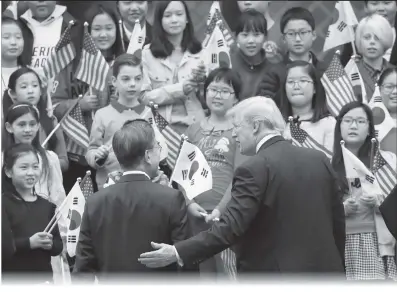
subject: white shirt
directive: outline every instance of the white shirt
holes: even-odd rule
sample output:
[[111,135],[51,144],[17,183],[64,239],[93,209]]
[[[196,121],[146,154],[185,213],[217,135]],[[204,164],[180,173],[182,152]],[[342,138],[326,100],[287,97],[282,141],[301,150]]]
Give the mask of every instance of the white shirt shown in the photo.
[[134,170],[136,171],[129,171],[123,172],[122,176],[132,174],[142,174],[146,176],[149,180],[151,180],[150,176],[146,173],[142,171]]

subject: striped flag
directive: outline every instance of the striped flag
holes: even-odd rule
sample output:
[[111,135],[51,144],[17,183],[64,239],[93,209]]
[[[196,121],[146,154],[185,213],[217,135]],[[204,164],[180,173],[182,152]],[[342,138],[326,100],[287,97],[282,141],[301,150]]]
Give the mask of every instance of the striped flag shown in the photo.
[[327,101],[327,105],[332,115],[336,117],[343,106],[346,104],[356,100],[352,86],[352,85],[340,61],[339,52],[336,52],[329,66],[321,78],[321,81],[324,87],[326,94]]
[[46,77],[50,79],[54,77],[60,73],[76,56],[76,52],[71,40],[71,35],[70,31],[72,26],[68,26],[62,35],[59,41],[56,46],[54,51],[52,51],[49,57],[43,67],[43,71]]
[[345,67],[345,71],[349,78],[351,82],[355,96],[358,96],[358,94],[361,94],[363,103],[367,103],[368,102],[368,98],[366,92],[364,83],[361,75],[357,66],[356,61],[352,58],[351,58],[348,63]]
[[83,194],[86,199],[90,196],[94,194],[93,182],[90,174],[87,173],[82,182],[80,186],[81,189]]
[[179,135],[176,131],[172,129],[167,121],[156,111],[154,111],[153,114],[155,122],[157,126],[157,127],[165,139],[166,142],[168,147],[168,152],[167,161],[172,170],[175,166],[179,151],[180,146],[182,141],[181,135]]
[[207,28],[205,34],[206,34],[205,39],[203,42],[205,48],[207,46],[210,38],[213,33],[214,30],[217,25],[218,21],[222,21],[219,25],[221,31],[224,37],[227,46],[230,47],[232,43],[233,45],[234,40],[232,35],[230,32],[229,28],[226,26],[220,11],[220,6],[219,1],[213,1],[208,15],[207,24]]
[[389,112],[385,106],[380,95],[379,86],[376,84],[373,96],[371,100],[368,105],[371,109],[373,113],[374,119],[375,135],[379,142],[383,142],[382,141],[394,127],[396,127],[395,123]]
[[377,147],[377,149],[376,153],[374,157],[373,169],[373,173],[375,176],[383,193],[385,196],[389,195],[394,187],[396,186],[397,182],[397,173],[395,169],[386,161],[382,155],[380,149],[379,151],[379,147]]
[[84,37],[82,55],[76,74],[76,78],[86,83],[90,86],[100,91],[103,91],[107,82],[107,76],[110,69],[108,64],[102,54],[100,50],[97,49],[95,44],[87,30],[84,30]]
[[65,134],[67,139],[66,144],[67,152],[76,154],[81,156],[85,154],[89,144],[89,135],[88,131],[80,106],[77,104],[61,124],[61,126]]
[[320,144],[305,131],[298,126],[292,121],[289,122],[290,126],[290,129],[292,140],[293,145],[300,147],[308,148],[313,149],[320,151],[322,151],[330,160],[332,157],[332,152],[327,149],[322,145]]

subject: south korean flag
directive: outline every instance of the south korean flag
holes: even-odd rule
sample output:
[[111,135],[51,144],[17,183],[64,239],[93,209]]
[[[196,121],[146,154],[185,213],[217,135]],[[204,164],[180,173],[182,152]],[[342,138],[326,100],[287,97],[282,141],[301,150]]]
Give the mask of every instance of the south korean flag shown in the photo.
[[212,189],[212,174],[211,169],[202,153],[199,148],[189,142],[185,141],[182,146],[172,175],[171,180],[176,182],[183,187],[186,195],[190,200],[202,193]]
[[376,84],[374,94],[368,105],[371,109],[373,113],[374,118],[375,132],[376,137],[380,143],[384,138],[385,138],[392,129],[396,127],[396,125],[393,120],[383,102],[380,93],[378,85]]

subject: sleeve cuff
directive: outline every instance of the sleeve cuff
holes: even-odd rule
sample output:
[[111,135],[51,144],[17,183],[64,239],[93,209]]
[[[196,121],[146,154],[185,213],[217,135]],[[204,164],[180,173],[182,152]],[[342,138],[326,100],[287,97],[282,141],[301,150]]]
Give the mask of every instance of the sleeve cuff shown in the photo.
[[184,265],[182,260],[179,255],[176,248],[175,247],[174,245],[173,248],[176,256],[178,265],[182,267],[184,266],[182,265]]

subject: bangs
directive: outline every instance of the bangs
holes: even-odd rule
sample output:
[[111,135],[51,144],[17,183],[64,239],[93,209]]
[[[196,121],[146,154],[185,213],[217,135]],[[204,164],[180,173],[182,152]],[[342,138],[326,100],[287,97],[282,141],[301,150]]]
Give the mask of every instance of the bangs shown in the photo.
[[265,18],[264,15],[256,11],[248,10],[249,11],[243,13],[240,18],[237,24],[236,29],[236,33],[237,35],[242,32],[248,32],[263,33],[266,37],[267,35],[267,23]]

